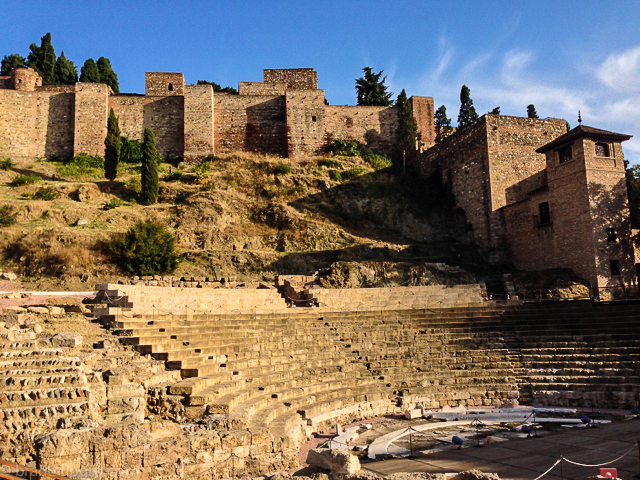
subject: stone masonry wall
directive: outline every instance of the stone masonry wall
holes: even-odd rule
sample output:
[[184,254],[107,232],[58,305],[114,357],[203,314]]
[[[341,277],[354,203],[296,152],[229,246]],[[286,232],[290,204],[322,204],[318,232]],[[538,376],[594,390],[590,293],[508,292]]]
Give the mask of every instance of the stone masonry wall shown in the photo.
[[185,84],[184,75],[181,73],[163,72],[146,72],[145,76],[146,96],[180,96],[184,95]]
[[109,107],[114,109],[114,112],[118,118],[121,135],[125,136],[129,139],[133,139],[142,140],[143,131],[145,96],[134,94],[118,94],[109,97]]
[[63,158],[73,155],[74,113],[74,101],[73,86],[64,89],[46,88],[33,91],[0,90],[0,150],[0,154],[16,158],[40,157],[56,155]]
[[75,108],[74,143],[74,155],[81,153],[86,153],[92,155],[104,155],[104,140],[106,136],[107,124],[109,91],[111,90],[107,85],[86,83],[76,83]]
[[264,69],[264,83],[272,85],[284,85],[286,89],[317,90],[317,72],[310,68],[302,68],[298,69]]
[[239,95],[284,95],[286,90],[286,85],[275,85],[267,84],[260,82],[239,82]]
[[409,100],[418,128],[417,134],[421,146],[431,147],[435,141],[434,108],[434,101],[432,97],[423,97],[411,96]]
[[473,226],[474,240],[481,248],[489,248],[491,244],[491,236],[489,218],[491,200],[490,195],[489,168],[486,116],[483,116],[474,124],[458,131],[421,155],[416,161],[417,166],[422,175],[427,176],[439,171],[444,181],[449,182],[456,198],[457,206],[465,210],[467,221]]
[[286,124],[285,101],[284,96],[235,95],[224,93],[214,93],[214,115],[215,154],[237,150],[246,150],[261,153],[271,153],[286,156]]
[[360,142],[373,144],[375,148],[387,153],[391,153],[395,141],[397,126],[397,114],[394,108],[384,107],[356,106],[326,106],[325,128],[328,139],[337,139],[356,140]]
[[286,94],[286,121],[287,135],[288,157],[294,160],[324,153],[326,147],[324,90],[288,90]]
[[159,153],[181,156],[184,150],[184,96],[151,97],[147,96],[145,100],[143,127],[152,129],[156,139],[156,146]]
[[188,162],[193,162],[201,160],[211,154],[214,149],[214,113],[213,90],[212,85],[189,85],[185,87],[184,108],[184,159]]

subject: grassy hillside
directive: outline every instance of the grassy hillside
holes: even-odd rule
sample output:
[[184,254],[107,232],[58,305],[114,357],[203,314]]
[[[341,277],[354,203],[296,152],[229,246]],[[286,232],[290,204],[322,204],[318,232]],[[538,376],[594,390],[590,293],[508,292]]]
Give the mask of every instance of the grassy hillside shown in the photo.
[[360,157],[329,156],[296,163],[283,159],[239,153],[212,158],[206,167],[175,166],[165,162],[160,165],[160,203],[150,206],[137,205],[140,165],[122,164],[116,182],[105,181],[102,169],[92,167],[91,159],[69,164],[42,159],[5,166],[0,172],[0,204],[15,215],[16,224],[0,227],[1,267],[13,269],[41,288],[70,287],[126,276],[104,246],[114,237],[125,232],[135,221],[148,219],[164,223],[174,232],[182,259],[175,276],[234,276],[247,281],[271,280],[277,273],[308,274],[337,262],[366,262],[384,278],[386,271],[395,271],[395,283],[426,283],[436,280],[423,271],[425,262],[444,262],[480,272],[486,269],[475,249],[469,247],[471,234],[462,213],[455,209],[452,197],[439,181],[397,172],[391,167],[376,170]]

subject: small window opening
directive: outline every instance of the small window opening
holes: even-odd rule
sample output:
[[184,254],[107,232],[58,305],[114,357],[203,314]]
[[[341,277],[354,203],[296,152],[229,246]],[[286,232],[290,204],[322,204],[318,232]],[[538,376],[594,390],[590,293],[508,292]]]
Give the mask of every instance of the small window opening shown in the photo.
[[464,153],[461,149],[459,152],[459,159],[461,163],[464,162]]
[[615,228],[607,228],[606,231],[607,238],[607,242],[613,244],[618,243],[617,233],[616,232]]
[[619,260],[610,260],[611,275],[620,275],[620,265]]
[[539,204],[539,225],[542,225],[551,223],[549,203],[548,202],[544,202]]
[[18,83],[21,84],[22,83],[22,79],[18,79]]
[[171,83],[168,84],[168,89],[169,91],[173,91],[174,87],[173,89],[173,84]]
[[312,116],[312,121],[315,122],[317,121],[317,117],[315,116],[316,115]]
[[564,163],[568,161],[572,160],[572,149],[570,146],[564,148],[560,150],[559,155],[560,159],[560,163]]
[[596,143],[595,146],[595,150],[596,156],[601,157],[609,157],[609,145],[605,143]]

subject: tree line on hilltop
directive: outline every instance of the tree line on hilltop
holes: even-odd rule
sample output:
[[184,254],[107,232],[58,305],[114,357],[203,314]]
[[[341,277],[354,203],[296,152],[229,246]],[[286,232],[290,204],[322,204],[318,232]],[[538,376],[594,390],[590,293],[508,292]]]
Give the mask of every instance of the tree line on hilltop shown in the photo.
[[5,55],[1,62],[0,75],[5,76],[10,75],[13,68],[28,67],[33,69],[41,76],[43,85],[72,85],[79,81],[89,83],[100,83],[109,85],[114,93],[119,93],[119,86],[118,77],[112,67],[110,60],[105,57],[100,57],[96,62],[92,57],[86,60],[80,70],[80,76],[78,76],[78,70],[74,62],[66,58],[63,50],[57,58],[51,39],[51,32],[41,37],[40,47],[33,43],[29,46],[30,52],[26,58],[18,54]]

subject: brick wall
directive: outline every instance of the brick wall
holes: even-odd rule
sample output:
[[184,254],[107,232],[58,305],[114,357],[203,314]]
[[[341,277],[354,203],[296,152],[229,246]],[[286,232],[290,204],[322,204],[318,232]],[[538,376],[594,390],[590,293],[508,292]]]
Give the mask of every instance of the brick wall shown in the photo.
[[148,96],[180,96],[184,95],[185,83],[183,73],[161,72],[146,72],[145,76],[146,94]]
[[93,155],[104,155],[104,140],[106,136],[108,108],[109,87],[107,85],[86,83],[76,83],[75,108],[74,141],[74,155],[81,153],[85,153]]
[[184,96],[151,97],[147,96],[145,100],[143,127],[152,129],[156,139],[156,148],[160,154],[182,155],[184,150]]
[[395,108],[383,107],[359,106],[325,106],[325,130],[328,138],[354,140],[364,143],[371,143],[376,148],[387,153],[391,153],[395,142],[397,127],[397,114]]
[[118,118],[120,130],[122,135],[130,139],[142,140],[144,127],[143,128],[144,114],[145,96],[134,94],[118,94],[109,96],[109,107],[114,109],[114,112]]
[[287,152],[286,143],[286,123],[285,100],[284,96],[270,96],[238,95],[223,93],[214,93],[214,117],[215,153],[223,153],[235,150],[245,150],[262,153],[271,153],[286,156]]
[[213,89],[211,85],[189,85],[185,87],[184,106],[184,159],[188,162],[192,162],[200,160],[211,154],[214,150],[214,114]]
[[287,135],[288,157],[294,160],[310,156],[319,155],[323,153],[326,147],[324,90],[287,90],[286,95],[286,121]]
[[272,85],[283,85],[288,89],[296,89],[313,90],[317,89],[317,72],[310,68],[302,68],[300,69],[264,69],[264,83]]

